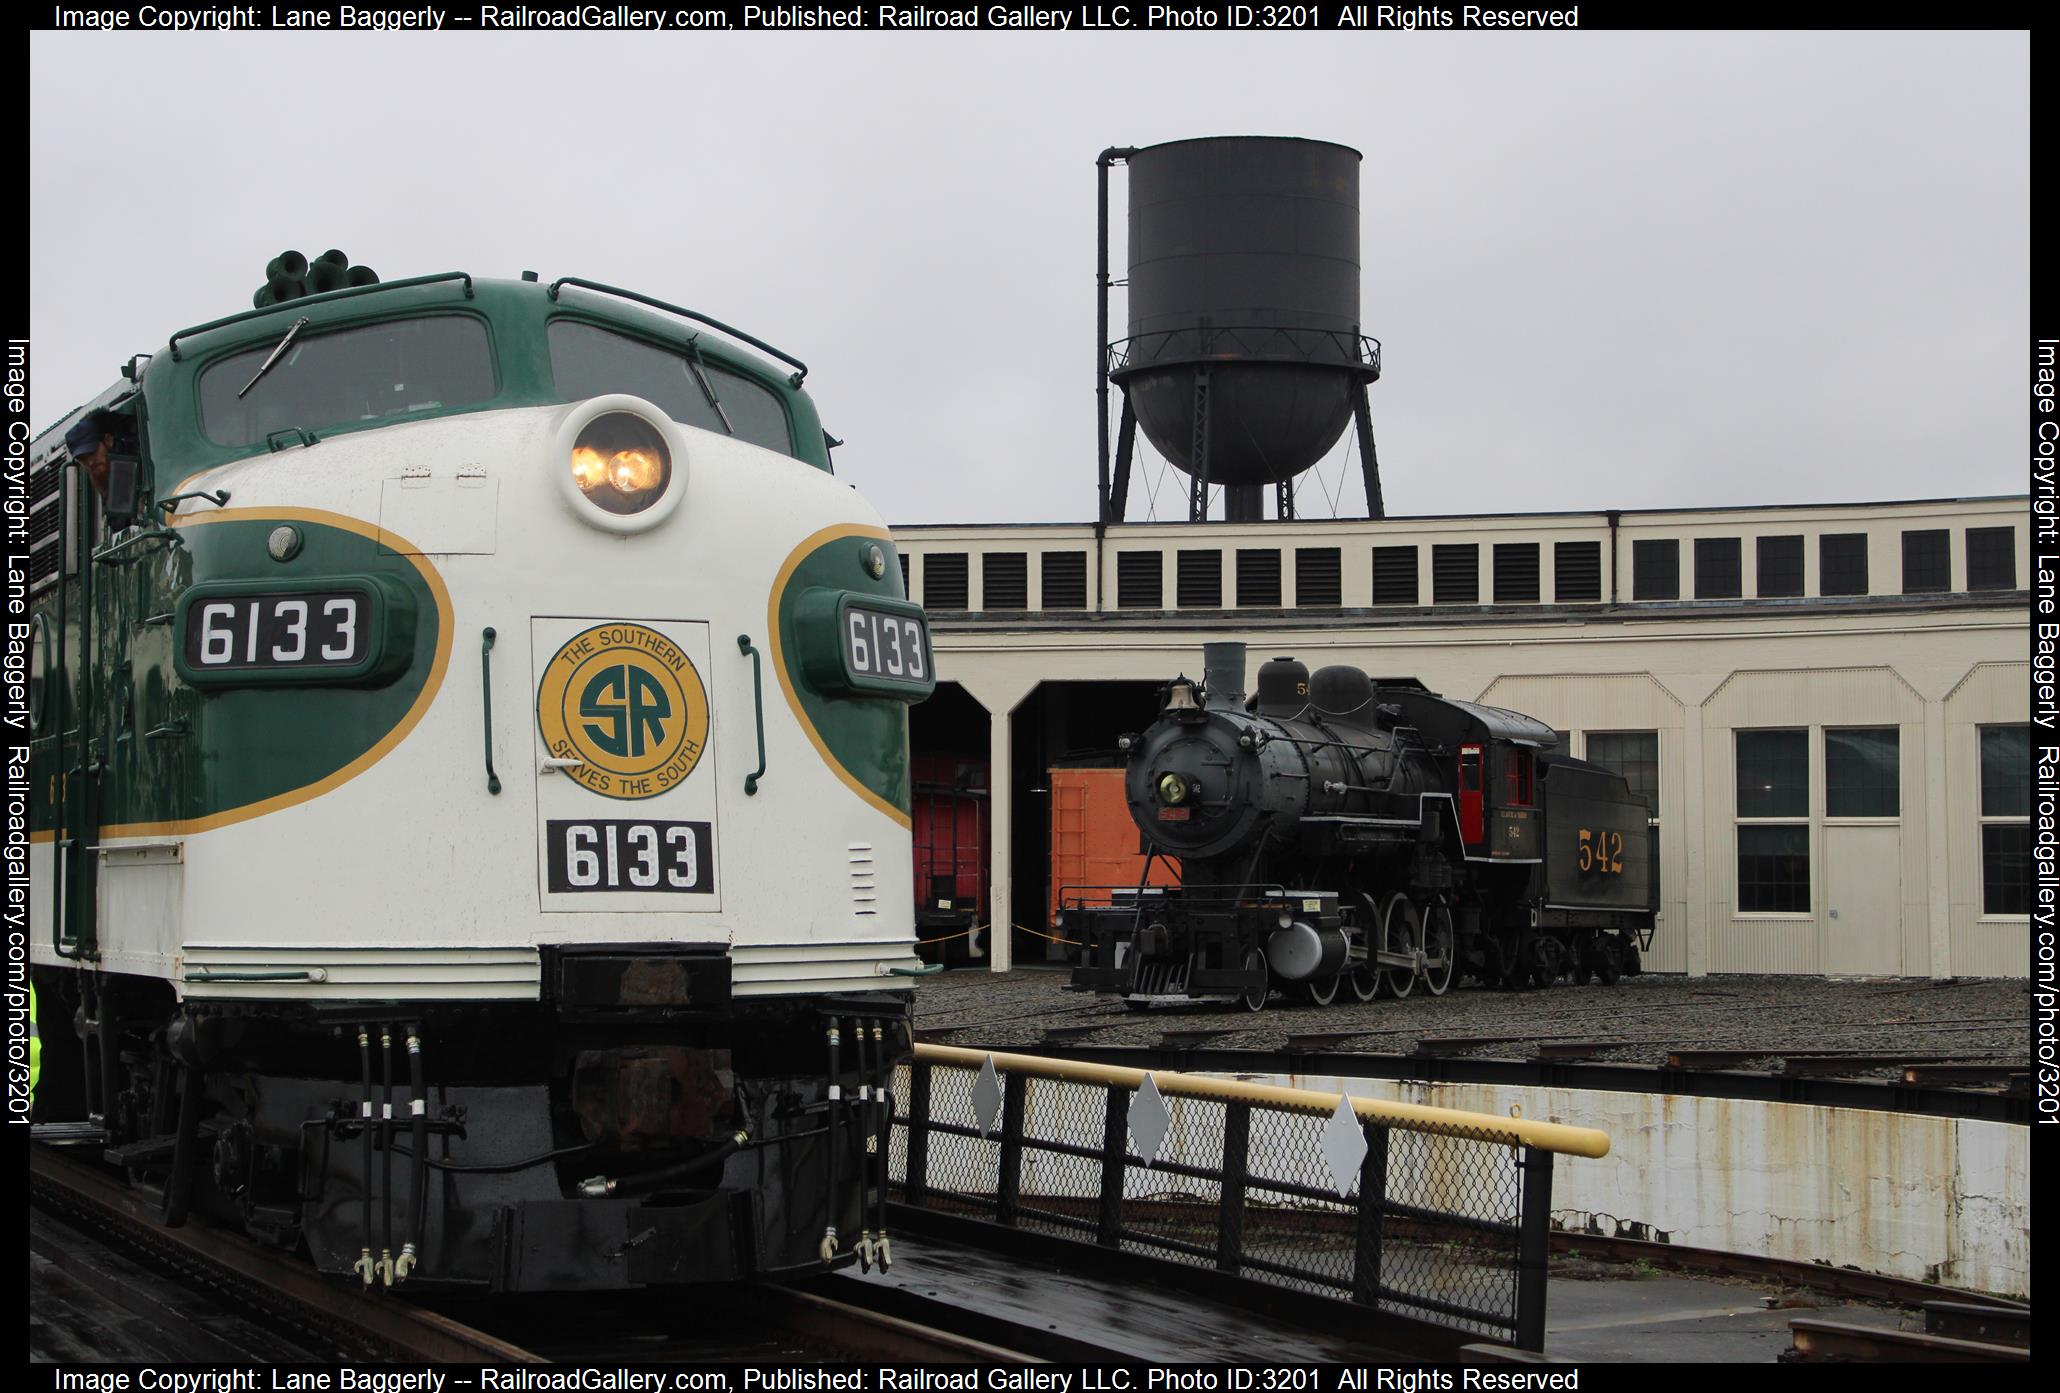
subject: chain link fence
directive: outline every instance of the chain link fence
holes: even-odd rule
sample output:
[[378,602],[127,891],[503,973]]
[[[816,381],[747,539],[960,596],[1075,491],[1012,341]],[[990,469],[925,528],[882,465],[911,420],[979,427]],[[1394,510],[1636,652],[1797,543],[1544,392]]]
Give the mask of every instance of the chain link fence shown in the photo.
[[923,1045],[897,1078],[890,1179],[906,1204],[1285,1286],[1539,1350],[1544,1338],[1546,1257],[1554,1152],[1604,1155],[1608,1138],[1584,1129],[1197,1077]]

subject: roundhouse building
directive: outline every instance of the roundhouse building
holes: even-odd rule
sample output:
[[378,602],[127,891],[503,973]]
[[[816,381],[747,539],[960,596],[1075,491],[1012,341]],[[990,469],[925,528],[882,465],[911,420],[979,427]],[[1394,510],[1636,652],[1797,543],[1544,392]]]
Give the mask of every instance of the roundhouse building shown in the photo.
[[1653,800],[1661,850],[1661,914],[1648,967],[1665,971],[2017,977],[2028,973],[2029,791],[2027,498],[2021,496],[1844,505],[1239,523],[918,526],[897,529],[909,591],[932,615],[940,695],[912,714],[918,773],[955,767],[958,793],[982,799],[986,865],[980,916],[1017,925],[979,946],[994,969],[1062,952],[1050,939],[1050,766],[1091,759],[1152,719],[1157,686],[1181,670],[1198,675],[1206,639],[1244,639],[1255,663],[1276,653],[1418,679],[1441,693],[1521,711],[1551,723],[1574,754],[1617,768]]

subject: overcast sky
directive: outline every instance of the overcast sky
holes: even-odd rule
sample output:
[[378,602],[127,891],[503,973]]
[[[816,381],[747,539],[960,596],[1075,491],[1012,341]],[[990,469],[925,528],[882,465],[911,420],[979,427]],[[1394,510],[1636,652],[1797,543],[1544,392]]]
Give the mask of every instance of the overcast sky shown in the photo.
[[[2022,34],[1384,34],[129,36],[35,33],[31,40],[33,409],[38,428],[113,381],[116,365],[182,326],[245,308],[270,256],[339,246],[388,278],[458,268],[484,276],[585,275],[696,307],[804,358],[843,473],[894,522],[1087,520],[1094,513],[1094,158],[1103,147],[1221,134],[1299,135],[1362,150],[1363,326],[1386,346],[1372,408],[1390,514],[1842,501],[2023,491],[2023,362],[2028,329],[2028,38]],[[1340,445],[1300,490],[1303,516],[1363,510],[1355,460]],[[1158,516],[1185,516],[1178,482],[1161,484]],[[1133,488],[1132,519],[1144,518],[1153,465]]]

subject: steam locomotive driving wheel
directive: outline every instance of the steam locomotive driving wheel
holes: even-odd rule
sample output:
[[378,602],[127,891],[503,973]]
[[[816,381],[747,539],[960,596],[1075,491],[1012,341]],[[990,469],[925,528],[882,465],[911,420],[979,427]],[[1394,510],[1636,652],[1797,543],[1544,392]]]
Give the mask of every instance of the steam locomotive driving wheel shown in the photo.
[[1423,967],[1422,977],[1427,990],[1434,996],[1443,996],[1452,984],[1457,949],[1453,918],[1450,909],[1441,902],[1432,902],[1422,916]]
[[[1381,952],[1413,956],[1417,954],[1422,940],[1422,918],[1415,904],[1399,891],[1390,897],[1382,921]],[[1416,966],[1405,968],[1383,965],[1379,973],[1388,993],[1398,999],[1407,997],[1414,988],[1418,975]]]

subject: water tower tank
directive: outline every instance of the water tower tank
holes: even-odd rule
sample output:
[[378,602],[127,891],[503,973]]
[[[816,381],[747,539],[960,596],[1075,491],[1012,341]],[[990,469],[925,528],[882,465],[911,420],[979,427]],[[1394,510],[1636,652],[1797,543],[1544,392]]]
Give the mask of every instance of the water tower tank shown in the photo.
[[1257,486],[1289,479],[1325,456],[1353,416],[1354,398],[1379,372],[1360,340],[1359,152],[1333,143],[1293,138],[1229,137],[1176,141],[1129,152],[1129,332],[1111,376],[1127,393],[1142,431],[1164,457],[1192,475],[1204,467],[1195,457],[1197,377],[1207,369],[1207,481],[1256,496]]

